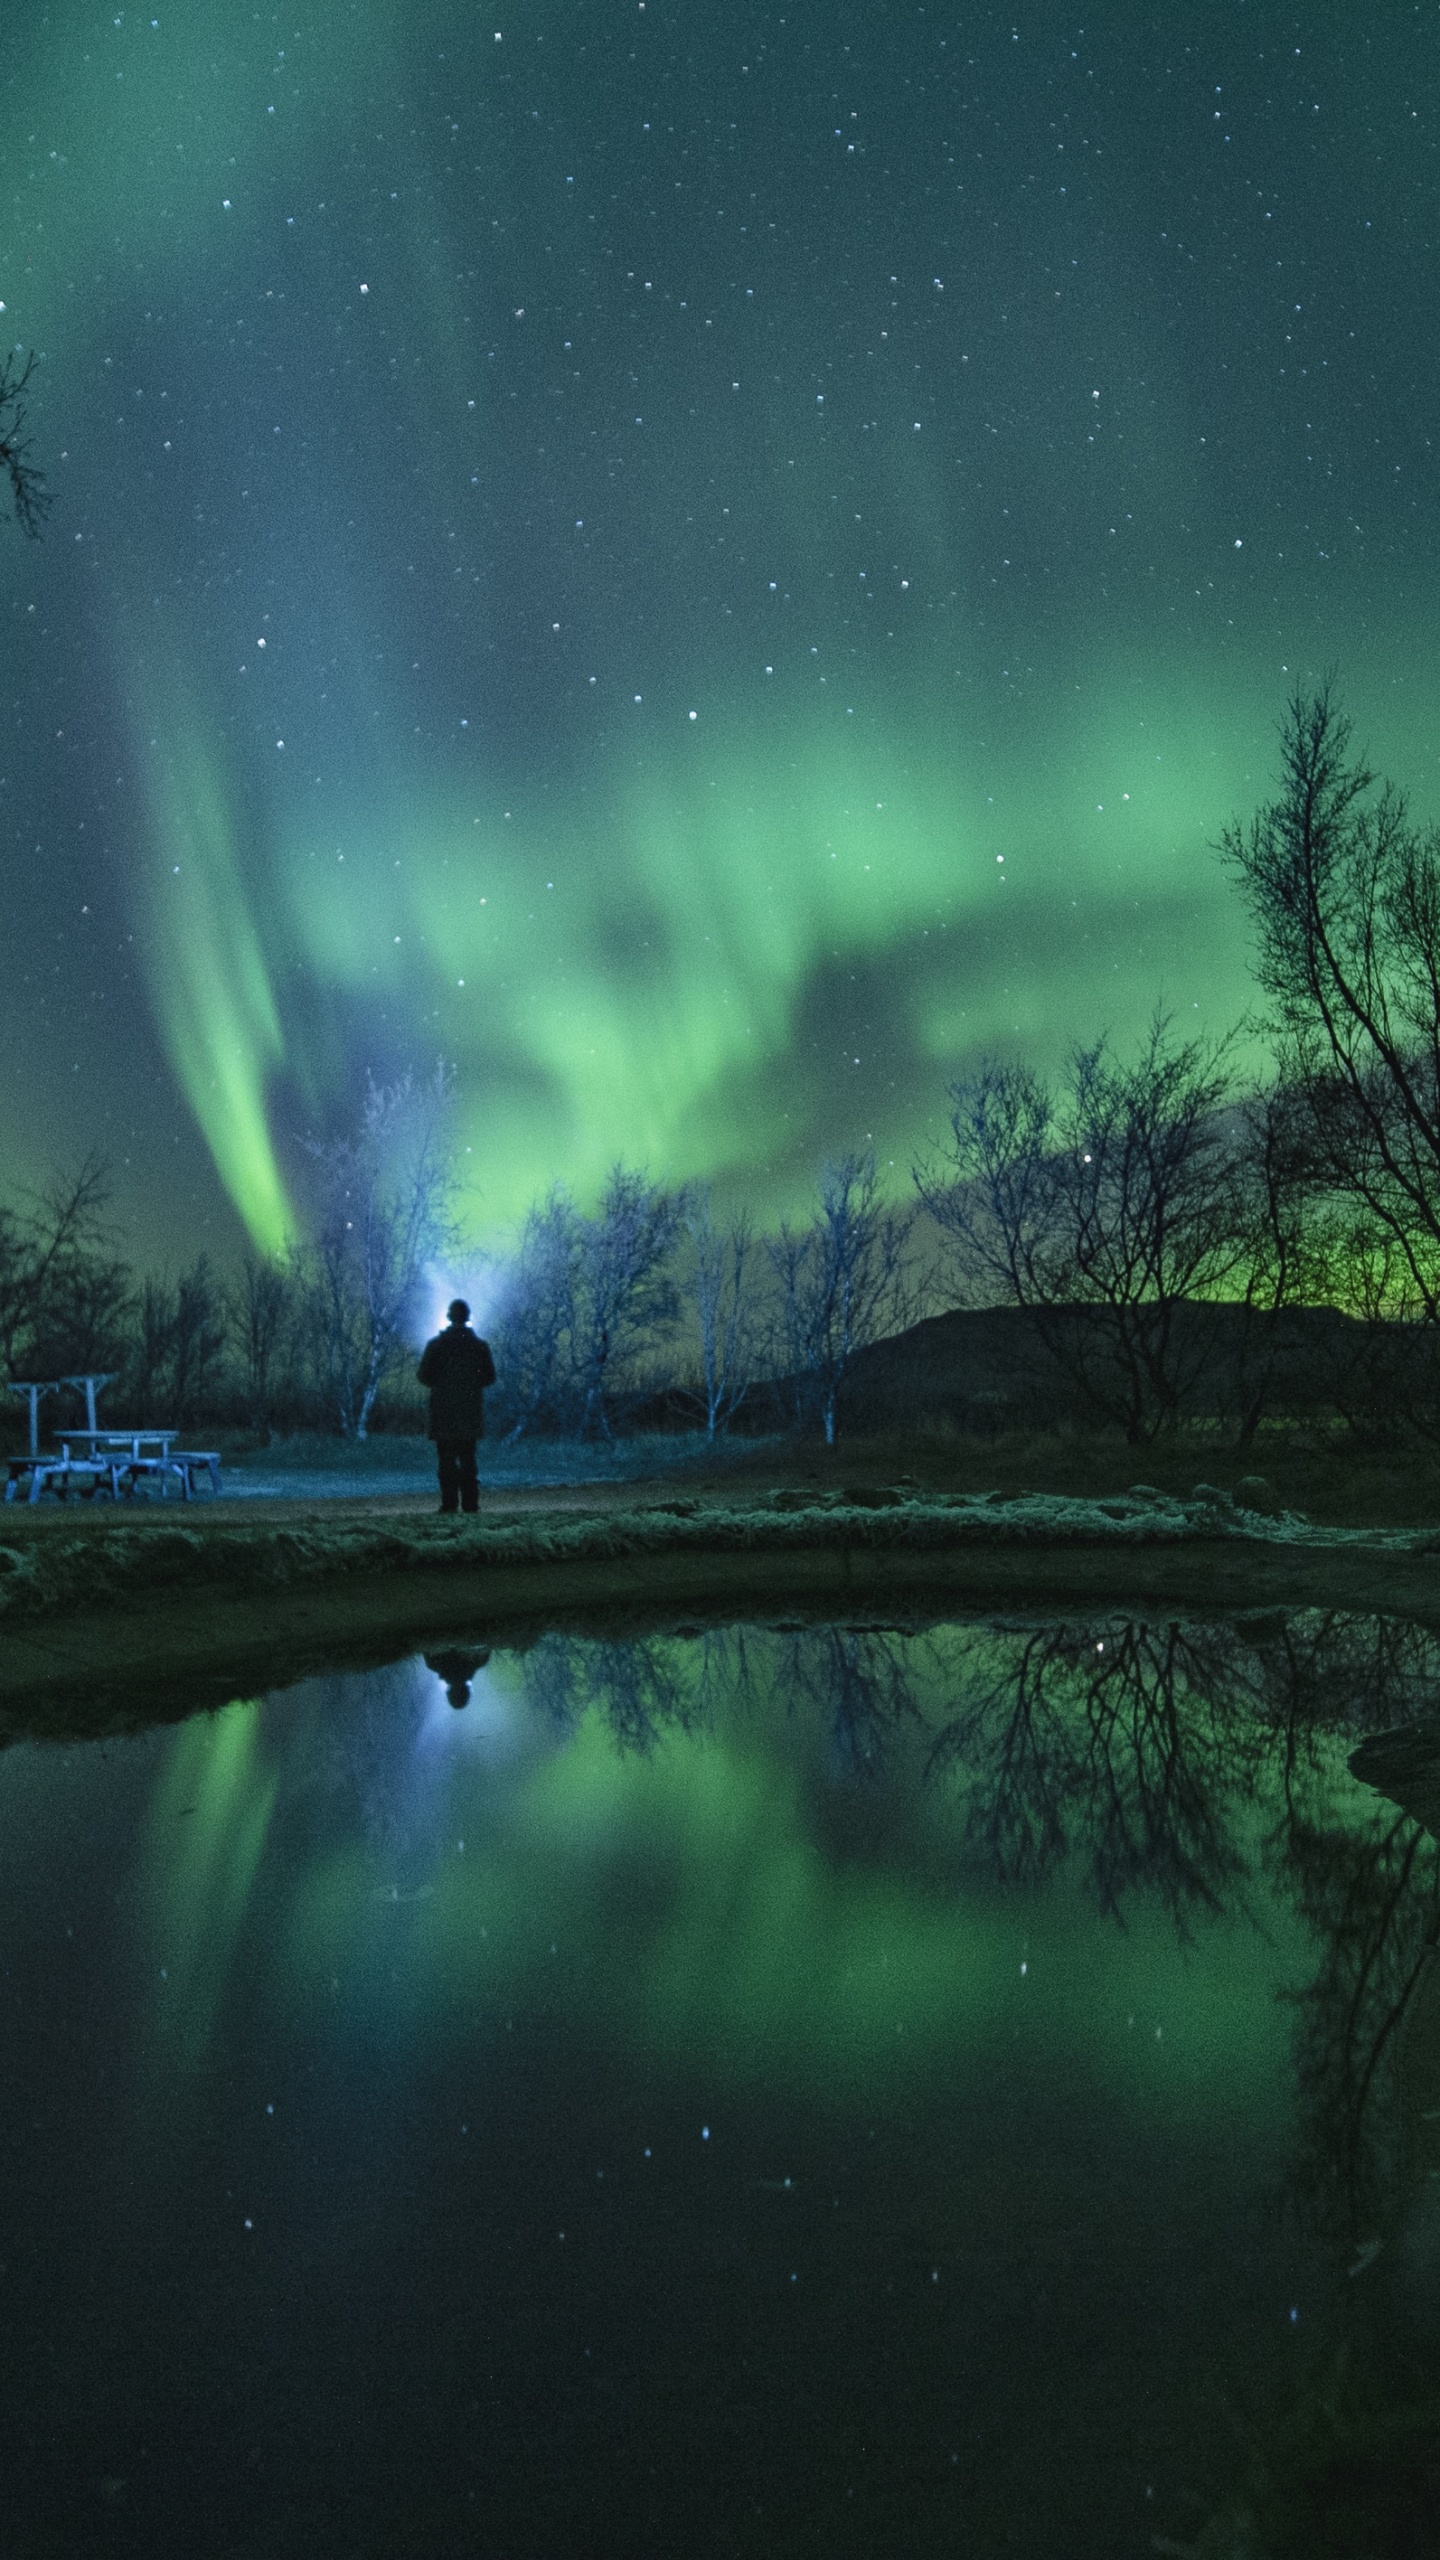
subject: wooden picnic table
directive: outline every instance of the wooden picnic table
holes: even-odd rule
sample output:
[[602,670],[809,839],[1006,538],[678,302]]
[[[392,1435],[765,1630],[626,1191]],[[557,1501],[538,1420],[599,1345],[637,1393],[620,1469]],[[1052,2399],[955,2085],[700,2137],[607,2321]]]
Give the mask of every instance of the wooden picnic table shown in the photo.
[[158,1480],[163,1498],[172,1475],[178,1480],[184,1500],[192,1498],[199,1470],[207,1471],[213,1493],[221,1490],[219,1452],[211,1450],[176,1450],[179,1429],[138,1427],[113,1429],[88,1426],[57,1432],[58,1450],[9,1459],[5,1501],[14,1502],[24,1476],[29,1475],[28,1501],[34,1505],[51,1485],[62,1501],[74,1490],[93,1496],[107,1478],[111,1499],[119,1500],[122,1489],[131,1495],[146,1477]]
[[107,1477],[112,1498],[119,1498],[119,1474],[132,1463],[122,1455],[103,1456],[73,1451],[64,1443],[58,1450],[39,1451],[7,1459],[6,1503],[15,1501],[25,1478],[29,1477],[28,1502],[36,1504],[45,1490],[52,1488],[63,1501],[73,1490],[92,1497]]
[[90,1444],[96,1449],[128,1449],[132,1458],[138,1459],[144,1453],[157,1452],[162,1459],[168,1458],[172,1444],[180,1436],[177,1429],[93,1427],[62,1428],[55,1434],[61,1446]]

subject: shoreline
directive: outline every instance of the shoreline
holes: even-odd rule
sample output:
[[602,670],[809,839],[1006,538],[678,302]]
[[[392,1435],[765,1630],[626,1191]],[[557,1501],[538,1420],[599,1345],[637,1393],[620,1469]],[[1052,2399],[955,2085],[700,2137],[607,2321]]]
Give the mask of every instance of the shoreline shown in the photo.
[[172,1518],[0,1540],[0,1741],[131,1730],[330,1670],[370,1666],[439,1641],[524,1645],[549,1629],[616,1637],[786,1616],[893,1623],[946,1617],[1156,1609],[1189,1617],[1309,1608],[1380,1612],[1440,1625],[1440,1537],[1421,1532],[1327,1530],[1235,1512],[1227,1505],[1044,1496],[936,1501],[879,1488],[850,1501],[782,1491],[744,1510],[704,1498],[482,1514],[477,1521],[367,1515],[286,1523]]

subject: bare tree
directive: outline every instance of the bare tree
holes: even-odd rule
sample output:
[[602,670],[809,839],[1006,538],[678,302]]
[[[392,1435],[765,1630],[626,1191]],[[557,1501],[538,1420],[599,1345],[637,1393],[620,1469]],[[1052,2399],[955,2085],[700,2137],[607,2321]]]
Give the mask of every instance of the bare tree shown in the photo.
[[192,1419],[197,1407],[203,1404],[216,1364],[227,1339],[223,1296],[207,1257],[202,1253],[189,1271],[180,1275],[175,1288],[170,1370],[172,1406],[175,1419],[183,1425]]
[[46,487],[44,476],[29,459],[31,448],[27,434],[28,410],[25,395],[36,363],[33,351],[21,366],[16,349],[0,362],[0,466],[8,476],[14,519],[29,538],[37,538],[53,502],[53,493]]
[[31,1348],[31,1364],[43,1375],[68,1375],[75,1372],[119,1371],[132,1301],[130,1272],[122,1260],[100,1248],[61,1263],[42,1302]]
[[6,1207],[0,1207],[0,1355],[11,1373],[23,1365],[23,1346],[34,1301],[34,1263],[32,1242],[22,1218]]
[[1230,827],[1221,849],[1242,880],[1258,933],[1258,966],[1283,1079],[1304,1107],[1312,1158],[1387,1250],[1391,1313],[1440,1314],[1440,831],[1416,828],[1403,796],[1351,753],[1351,728],[1325,683],[1314,694],[1295,693],[1282,724],[1280,790],[1246,830]]
[[915,1214],[882,1201],[874,1156],[851,1154],[823,1168],[817,1212],[808,1228],[796,1232],[786,1221],[766,1248],[778,1288],[782,1347],[796,1399],[797,1421],[817,1411],[828,1445],[838,1436],[842,1393],[857,1354],[886,1335],[901,1329],[912,1317],[912,1269],[908,1249]]
[[141,1286],[135,1309],[127,1387],[139,1416],[158,1415],[159,1400],[172,1357],[174,1333],[174,1300],[167,1281],[147,1274]]
[[59,1175],[20,1211],[0,1213],[0,1352],[13,1374],[50,1378],[81,1370],[117,1370],[131,1303],[131,1273],[115,1250],[116,1238],[107,1215],[111,1182],[103,1160],[92,1153],[74,1171]]
[[188,1425],[204,1402],[227,1338],[226,1312],[223,1294],[205,1254],[174,1283],[147,1275],[135,1304],[126,1382],[140,1414],[157,1408],[162,1396],[176,1422]]
[[1244,1267],[1243,1147],[1231,1111],[1225,1045],[1172,1041],[1169,1023],[1157,1013],[1133,1063],[1116,1062],[1104,1041],[1073,1053],[1059,1093],[1027,1066],[989,1063],[974,1080],[951,1087],[951,1136],[942,1159],[915,1171],[919,1193],[950,1243],[959,1280],[1030,1311],[1039,1344],[1094,1410],[1140,1442],[1172,1420],[1213,1356],[1215,1327],[1203,1313],[1235,1288]]
[[558,1186],[530,1210],[521,1230],[495,1334],[501,1410],[512,1417],[506,1436],[517,1440],[526,1430],[564,1419],[573,1398],[573,1343],[581,1216],[566,1192]]
[[710,1193],[707,1188],[696,1195],[683,1220],[694,1251],[685,1288],[696,1319],[700,1352],[700,1389],[707,1435],[712,1438],[727,1427],[751,1387],[759,1364],[760,1348],[754,1286],[755,1246],[753,1219],[744,1209],[720,1226],[715,1220]]
[[232,1303],[232,1328],[237,1340],[251,1426],[268,1434],[271,1423],[277,1369],[284,1355],[286,1338],[293,1321],[296,1274],[290,1263],[270,1258],[258,1260],[246,1254]]
[[643,1172],[615,1166],[593,1215],[585,1216],[559,1185],[531,1210],[520,1235],[496,1342],[503,1408],[513,1415],[508,1437],[545,1425],[608,1438],[613,1436],[612,1402],[619,1382],[635,1383],[637,1365],[678,1322],[680,1299],[671,1268],[687,1197],[650,1182]]
[[1235,1423],[1239,1449],[1249,1448],[1274,1392],[1290,1342],[1278,1321],[1287,1310],[1325,1305],[1334,1297],[1337,1240],[1322,1181],[1318,1180],[1307,1140],[1303,1110],[1291,1088],[1278,1084],[1250,1096],[1238,1106],[1233,1122],[1239,1151],[1234,1166],[1242,1248],[1238,1267],[1232,1352],[1217,1381],[1219,1408]]
[[594,1214],[579,1228],[575,1303],[572,1334],[576,1386],[582,1431],[613,1437],[609,1400],[616,1377],[678,1323],[679,1297],[671,1266],[686,1205],[685,1195],[651,1182],[643,1171],[614,1166]]
[[409,1074],[385,1088],[369,1077],[357,1132],[308,1146],[320,1176],[320,1210],[309,1285],[329,1399],[345,1435],[364,1439],[376,1397],[406,1345],[408,1320],[427,1264],[444,1250],[452,1231],[453,1176],[446,1147],[454,1081],[443,1064],[423,1086]]
[[118,1323],[128,1290],[128,1277],[113,1255],[114,1239],[106,1216],[111,1190],[108,1167],[94,1152],[71,1172],[60,1174],[19,1211],[0,1210],[0,1356],[12,1372],[45,1356],[43,1346],[59,1344],[56,1359],[62,1366],[81,1300],[90,1306],[79,1327],[86,1335],[94,1331],[97,1304],[103,1302]]

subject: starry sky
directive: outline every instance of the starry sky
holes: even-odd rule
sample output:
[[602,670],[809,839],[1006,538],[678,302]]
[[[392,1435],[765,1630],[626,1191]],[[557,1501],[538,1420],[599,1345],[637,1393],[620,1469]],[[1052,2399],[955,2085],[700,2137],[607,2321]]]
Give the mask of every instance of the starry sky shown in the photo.
[[299,1138],[352,1112],[364,1079],[454,1061],[473,1225],[500,1232],[553,1179],[590,1194],[617,1155],[773,1210],[795,1204],[825,1154],[872,1143],[897,1182],[943,1116],[944,1084],[996,1046],[1052,1060],[1077,1036],[1132,1036],[1158,998],[1187,1026],[1223,1029],[1252,1001],[1244,918],[1213,841],[1266,792],[1286,691],[1331,666],[1373,756],[1435,813],[1437,212],[1440,10],[1413,5],[975,6],[736,0],[315,0],[132,9],[34,0],[0,31],[0,327],[37,362],[30,424],[55,500],[43,542],[0,527],[1,1185],[101,1147],[138,1243],[155,1253],[278,1246],[294,1220]]

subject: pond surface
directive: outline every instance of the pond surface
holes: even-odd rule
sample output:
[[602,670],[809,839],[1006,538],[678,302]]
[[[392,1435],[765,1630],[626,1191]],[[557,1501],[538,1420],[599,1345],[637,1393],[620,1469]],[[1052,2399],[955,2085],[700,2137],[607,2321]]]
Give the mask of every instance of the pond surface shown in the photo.
[[[745,1629],[615,1645],[552,1636],[522,1654],[457,1649],[302,1685],[117,1744],[13,1748],[0,1759],[0,2545],[8,2560],[55,2552],[298,2555],[1024,2554],[1110,2560],[1220,2536],[1215,2515],[1246,2481],[1271,2548],[1421,2551],[1405,2501],[1431,2458],[1439,2287],[1440,2035],[1426,1957],[1438,1915],[1423,1752],[1408,1755],[1398,1803],[1348,1772],[1360,1734],[1435,1711],[1440,1642],[1405,1625],[1309,1617],[1238,1624]],[[1319,2542],[1306,2521],[1319,2477],[1343,2539]],[[1367,2523],[1342,2523],[1352,2473]]]

